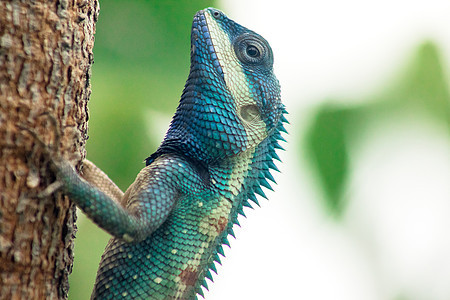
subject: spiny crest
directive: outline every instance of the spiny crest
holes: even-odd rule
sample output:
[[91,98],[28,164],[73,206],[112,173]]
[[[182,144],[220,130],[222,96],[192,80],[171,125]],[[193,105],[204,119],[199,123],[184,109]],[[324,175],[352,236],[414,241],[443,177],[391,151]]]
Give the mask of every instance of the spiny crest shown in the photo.
[[[215,263],[221,264],[219,254],[224,257],[223,244],[229,246],[228,234],[235,238],[233,227],[235,225],[240,226],[238,219],[238,214],[246,217],[244,212],[243,207],[248,207],[253,208],[249,200],[259,206],[259,203],[255,194],[257,194],[267,199],[261,187],[262,186],[272,191],[272,188],[266,179],[268,179],[276,184],[275,180],[270,172],[271,169],[280,172],[273,161],[273,159],[281,160],[275,152],[278,149],[284,149],[279,146],[278,141],[287,141],[281,136],[281,132],[287,133],[286,129],[284,128],[283,123],[290,124],[284,115],[289,113],[283,107],[281,116],[277,125],[271,136],[266,139],[268,142],[265,146],[265,150],[261,155],[264,159],[257,164],[254,169],[258,168],[255,175],[254,173],[252,177],[256,180],[250,180],[248,181],[257,183],[253,185],[244,184],[242,193],[243,199],[236,205],[236,213],[231,215],[231,219],[228,225],[225,233],[222,238],[221,243],[217,246],[216,251],[213,255],[213,260],[205,270],[205,277],[213,282],[213,277],[210,270],[217,274]],[[197,288],[197,293],[203,297],[204,297],[202,286],[208,290],[208,288],[205,280],[203,280],[201,284]]]
[[[276,152],[277,149],[284,150],[278,143],[280,141],[287,141],[281,136],[281,132],[287,133],[286,129],[284,128],[283,123],[289,123],[285,116],[287,113],[283,105],[281,116],[277,125],[271,136],[268,137],[268,143],[264,146],[266,151],[262,151],[261,156],[265,156],[261,161],[253,166],[253,169],[258,169],[251,182],[254,182],[253,186],[247,187],[248,192],[245,198],[242,202],[242,206],[252,207],[248,200],[253,202],[259,206],[259,203],[257,199],[256,194],[266,199],[268,199],[262,188],[263,187],[273,191],[273,189],[268,180],[276,183],[269,169],[272,169],[279,172],[279,170],[274,163],[274,159],[280,161],[281,161]],[[243,211],[242,207],[238,207],[238,212],[243,215]]]

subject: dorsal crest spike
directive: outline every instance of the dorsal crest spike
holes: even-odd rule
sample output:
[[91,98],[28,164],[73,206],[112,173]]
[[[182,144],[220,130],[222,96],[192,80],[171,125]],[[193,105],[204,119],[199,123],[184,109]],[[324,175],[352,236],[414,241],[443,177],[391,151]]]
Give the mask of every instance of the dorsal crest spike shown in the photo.
[[266,179],[265,178],[261,178],[263,179],[259,179],[261,180],[259,181],[261,185],[270,190],[273,191],[273,189]]
[[279,149],[284,151],[285,149],[281,146],[279,145],[278,141],[277,141],[273,143],[273,145],[275,149]]
[[281,162],[281,160],[275,151],[272,151],[270,154],[273,158]]
[[265,170],[264,172],[264,176],[271,181],[276,184],[276,182],[274,178],[270,172],[269,170]]
[[253,209],[253,208],[250,203],[246,200],[243,200],[243,206],[246,207]]
[[209,291],[209,289],[205,278],[204,278],[201,284],[201,286],[202,286],[207,290]]
[[254,190],[256,191],[254,192],[266,199],[268,199],[264,192],[263,191],[260,186],[256,186]]
[[272,169],[278,172],[280,172],[280,171],[273,161],[271,159],[268,163],[270,169]]
[[256,204],[256,205],[260,206],[259,202],[258,202],[257,198],[254,193],[250,193],[248,196],[249,200],[250,200]]
[[210,270],[208,270],[205,275],[207,279],[208,278],[211,282],[213,282],[213,278]]
[[214,256],[214,261],[216,262],[220,265],[222,265],[220,258],[217,252]]
[[223,244],[229,247],[230,247],[230,244],[228,239],[226,235],[225,235],[223,239],[222,240]]
[[234,238],[236,238],[234,231],[230,225],[230,228],[228,230],[228,234],[232,236]]
[[217,269],[214,263],[215,262],[211,263],[210,268],[209,266],[210,270],[212,270],[216,275],[217,273]]
[[[204,298],[204,293],[202,289],[201,288],[200,286],[197,292],[198,296],[199,294],[204,300],[205,296]],[[198,298],[196,295],[195,299],[198,300]]]
[[284,137],[280,135],[279,140],[283,142],[287,143],[287,141]]
[[288,133],[286,129],[285,128],[282,123],[280,125],[279,123],[278,130],[281,132]]
[[245,219],[246,217],[246,216],[244,212],[242,207],[238,210],[238,214],[242,215]]
[[284,123],[290,124],[290,123],[283,114],[282,114],[280,118],[280,121]]

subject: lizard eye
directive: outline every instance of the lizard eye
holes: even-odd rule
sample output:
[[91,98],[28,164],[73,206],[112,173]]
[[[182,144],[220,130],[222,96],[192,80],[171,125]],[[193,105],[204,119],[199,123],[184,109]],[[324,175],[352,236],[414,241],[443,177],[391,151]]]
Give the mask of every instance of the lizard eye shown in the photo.
[[249,45],[248,47],[247,45],[246,52],[248,56],[253,58],[257,58],[261,55],[259,50],[258,49],[258,48],[253,45]]
[[254,34],[248,33],[242,35],[235,40],[234,45],[234,49],[237,56],[240,61],[245,64],[254,65],[262,64],[268,61],[271,57],[271,52],[267,42],[261,37]]

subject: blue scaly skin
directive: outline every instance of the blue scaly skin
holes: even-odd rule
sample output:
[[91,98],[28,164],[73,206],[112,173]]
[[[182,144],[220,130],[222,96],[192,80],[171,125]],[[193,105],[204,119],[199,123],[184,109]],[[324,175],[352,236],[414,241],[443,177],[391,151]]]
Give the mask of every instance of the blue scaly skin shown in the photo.
[[229,19],[219,10],[208,8],[197,13],[194,17],[191,35],[191,63],[190,72],[180,102],[164,140],[156,152],[146,159],[147,165],[124,194],[114,186],[104,189],[102,181],[107,177],[88,162],[83,180],[66,162],[55,162],[57,174],[65,192],[94,222],[113,235],[102,257],[91,299],[195,299],[198,294],[202,295],[202,286],[206,287],[206,278],[212,278],[209,270],[215,271],[215,262],[221,263],[218,254],[223,255],[222,244],[228,244],[227,235],[234,236],[232,226],[238,223],[238,214],[243,214],[243,206],[250,206],[248,200],[258,203],[254,193],[265,196],[260,186],[271,188],[266,179],[274,181],[268,169],[276,169],[273,159],[279,159],[275,152],[284,129],[282,123],[287,122],[283,115],[286,111],[281,103],[279,83],[273,73],[273,54],[268,42],[259,35]]

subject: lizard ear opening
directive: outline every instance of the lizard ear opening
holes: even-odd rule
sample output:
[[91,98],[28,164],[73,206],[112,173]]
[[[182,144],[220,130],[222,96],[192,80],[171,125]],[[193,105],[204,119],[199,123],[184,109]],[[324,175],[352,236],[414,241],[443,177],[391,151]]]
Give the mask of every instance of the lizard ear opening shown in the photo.
[[260,118],[260,112],[258,107],[256,106],[258,105],[250,104],[249,105],[245,105],[241,107],[240,112],[242,119],[249,123],[251,123]]

